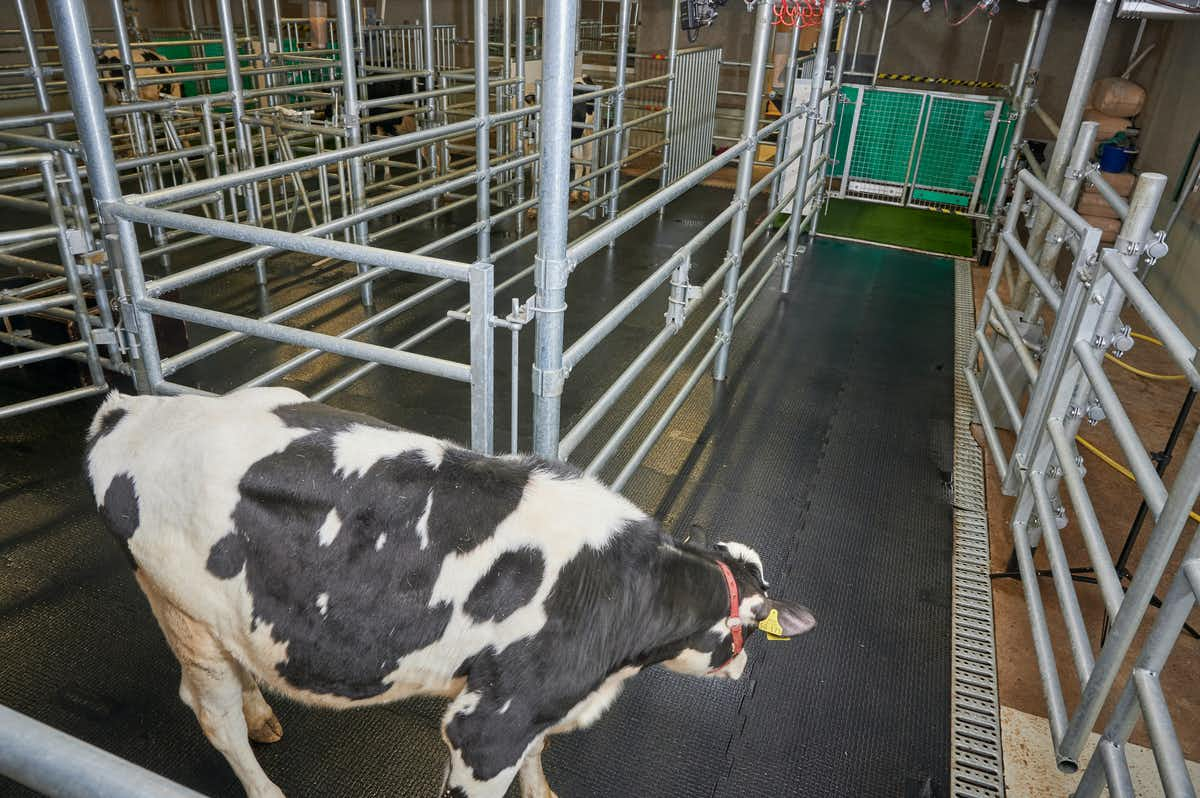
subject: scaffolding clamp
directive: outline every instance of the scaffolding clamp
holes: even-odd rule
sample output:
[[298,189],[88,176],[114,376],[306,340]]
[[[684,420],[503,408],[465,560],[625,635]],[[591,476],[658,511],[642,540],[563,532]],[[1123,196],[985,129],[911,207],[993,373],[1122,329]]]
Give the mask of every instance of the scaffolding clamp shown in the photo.
[[569,374],[569,369],[563,368],[542,370],[535,363],[532,367],[532,383],[533,393],[537,396],[545,398],[562,396],[566,379]]

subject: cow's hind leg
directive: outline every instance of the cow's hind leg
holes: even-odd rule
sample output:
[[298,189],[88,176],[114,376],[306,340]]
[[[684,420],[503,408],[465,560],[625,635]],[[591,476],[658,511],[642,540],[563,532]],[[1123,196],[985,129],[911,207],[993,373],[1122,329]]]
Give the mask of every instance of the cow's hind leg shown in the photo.
[[250,740],[261,743],[272,743],[281,739],[283,735],[282,725],[265,699],[257,683],[246,669],[234,663],[238,671],[242,686],[242,704]]
[[[283,798],[283,793],[269,779],[255,758],[249,742],[247,716],[243,707],[246,688],[243,669],[221,647],[206,627],[185,614],[173,605],[139,574],[139,581],[150,602],[153,611],[182,669],[180,697],[194,712],[204,733],[212,744],[227,760],[250,798]],[[265,705],[260,693],[258,699]]]
[[550,787],[545,775],[542,763],[542,752],[544,748],[544,741],[540,741],[533,746],[525,757],[520,769],[521,798],[557,798],[555,794]]

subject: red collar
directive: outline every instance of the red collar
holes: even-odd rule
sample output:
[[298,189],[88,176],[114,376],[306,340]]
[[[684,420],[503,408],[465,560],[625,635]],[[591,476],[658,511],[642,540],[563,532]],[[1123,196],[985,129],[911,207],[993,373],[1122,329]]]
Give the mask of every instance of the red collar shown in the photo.
[[729,624],[733,643],[733,654],[731,659],[737,656],[743,649],[744,642],[742,625],[740,619],[740,600],[738,587],[735,579],[729,567],[723,561],[717,560],[716,562],[724,577],[730,604]]

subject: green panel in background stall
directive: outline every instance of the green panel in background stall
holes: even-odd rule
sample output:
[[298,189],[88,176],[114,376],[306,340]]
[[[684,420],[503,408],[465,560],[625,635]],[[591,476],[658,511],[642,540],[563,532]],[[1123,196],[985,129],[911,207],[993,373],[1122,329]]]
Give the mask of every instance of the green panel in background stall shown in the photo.
[[895,184],[905,184],[908,174],[912,142],[919,128],[923,96],[915,92],[866,89],[863,96],[850,167],[850,177],[860,179]]

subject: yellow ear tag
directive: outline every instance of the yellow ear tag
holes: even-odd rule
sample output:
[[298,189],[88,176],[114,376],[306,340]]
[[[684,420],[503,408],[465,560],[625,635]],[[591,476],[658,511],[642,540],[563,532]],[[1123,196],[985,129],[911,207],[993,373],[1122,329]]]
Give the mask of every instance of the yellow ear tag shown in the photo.
[[766,633],[767,640],[790,640],[790,637],[783,636],[783,629],[779,621],[777,609],[772,609],[766,618],[759,622],[759,629]]

